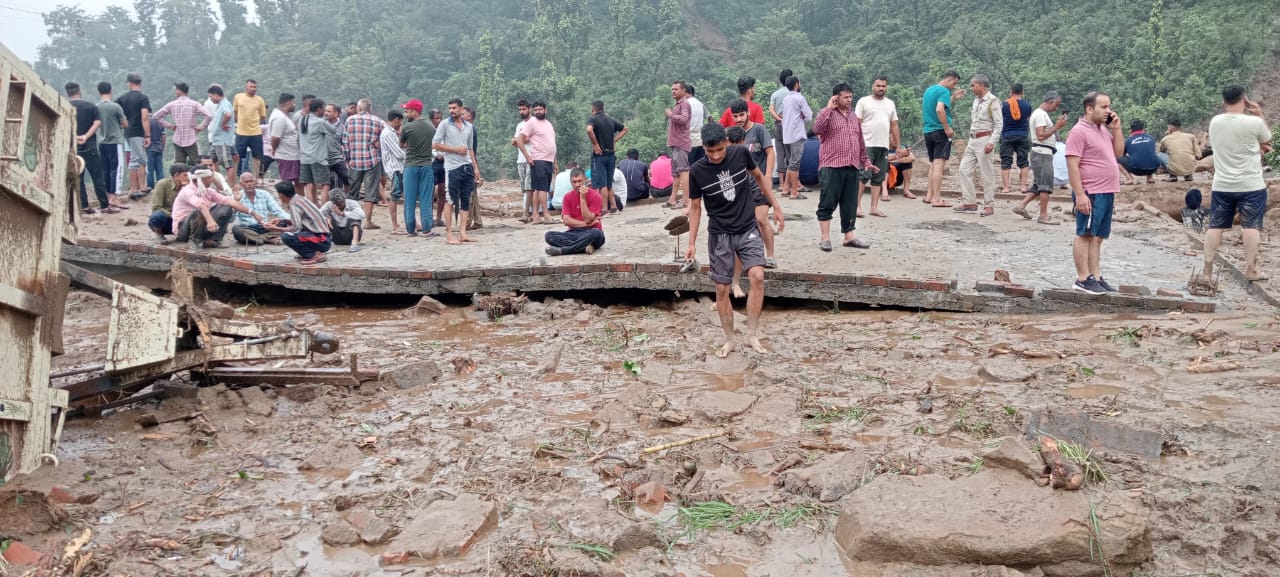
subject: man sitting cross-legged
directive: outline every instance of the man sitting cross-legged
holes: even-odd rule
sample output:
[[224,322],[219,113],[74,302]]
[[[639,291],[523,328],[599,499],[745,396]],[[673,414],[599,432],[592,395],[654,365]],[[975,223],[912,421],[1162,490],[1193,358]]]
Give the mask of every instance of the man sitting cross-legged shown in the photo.
[[345,194],[340,190],[334,190],[329,193],[329,200],[320,209],[321,214],[330,228],[332,243],[336,245],[349,245],[349,252],[355,253],[360,251],[359,243],[363,240],[363,229],[362,225],[364,214],[360,203],[346,198]]
[[[266,218],[268,222],[288,219],[289,215],[269,191],[257,188],[257,178],[250,172],[244,172],[239,179],[240,188],[234,198]],[[260,245],[265,244],[280,244],[279,234],[272,232],[262,223],[247,215],[237,213],[235,224],[232,229],[233,236],[238,243]]]
[[745,146],[729,146],[724,127],[714,123],[704,126],[702,133],[705,158],[694,164],[689,170],[690,226],[689,246],[685,255],[686,262],[693,262],[704,202],[709,216],[708,237],[708,255],[710,262],[710,278],[716,283],[717,307],[726,342],[716,353],[718,357],[725,357],[736,348],[730,288],[735,259],[740,260],[748,276],[750,288],[747,304],[748,323],[746,341],[757,353],[768,353],[760,342],[757,330],[763,302],[763,278],[766,261],[764,247],[756,219],[754,195],[750,183],[753,178],[761,192],[773,208],[773,219],[779,234],[784,226],[782,209],[772,192],[770,184]]
[[606,242],[600,218],[603,207],[603,199],[597,191],[588,187],[585,172],[581,167],[574,167],[570,173],[571,189],[562,199],[562,221],[569,229],[565,231],[549,231],[545,233],[545,239],[548,245],[546,251],[548,255],[555,256],[582,253],[591,254]]

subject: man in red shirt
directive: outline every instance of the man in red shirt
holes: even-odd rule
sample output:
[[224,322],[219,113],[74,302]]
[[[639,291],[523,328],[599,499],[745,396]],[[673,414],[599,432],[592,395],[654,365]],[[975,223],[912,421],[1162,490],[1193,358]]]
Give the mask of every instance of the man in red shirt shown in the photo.
[[[752,77],[748,76],[738,78],[738,88],[741,99],[746,101],[748,105],[748,120],[754,124],[764,124],[764,115],[762,107],[758,104],[754,102],[756,80]],[[720,120],[720,124],[727,128],[738,125],[731,110],[727,107]]]
[[573,168],[570,173],[570,179],[573,190],[562,199],[562,221],[568,228],[567,232],[549,231],[545,233],[545,239],[548,245],[546,253],[551,256],[556,256],[582,253],[591,254],[606,242],[600,218],[604,200],[596,190],[588,187],[585,172],[582,168]]
[[854,232],[860,184],[859,175],[864,168],[872,175],[879,171],[878,167],[870,163],[862,133],[861,123],[852,109],[852,88],[846,83],[839,83],[833,89],[833,95],[818,115],[813,125],[813,132],[819,137],[821,145],[819,156],[821,191],[817,213],[821,234],[820,249],[828,252],[832,250],[830,239],[830,225],[834,211],[839,206],[841,231],[844,235],[843,246],[864,249],[870,248],[869,243],[855,237]]

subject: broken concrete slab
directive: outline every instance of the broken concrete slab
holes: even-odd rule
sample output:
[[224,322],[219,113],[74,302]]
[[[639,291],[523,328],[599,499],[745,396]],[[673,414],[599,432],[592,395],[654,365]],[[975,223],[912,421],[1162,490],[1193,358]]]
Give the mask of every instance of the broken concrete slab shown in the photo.
[[274,400],[264,392],[260,387],[253,386],[243,388],[238,391],[248,413],[260,416],[270,416],[274,411]]
[[442,375],[442,371],[434,361],[422,361],[400,367],[386,372],[382,375],[383,379],[401,389],[405,389],[429,385],[438,381]]
[[858,489],[862,482],[862,473],[867,470],[867,459],[850,453],[838,453],[827,456],[812,466],[800,469],[792,469],[781,474],[774,482],[774,486],[788,492],[802,496],[814,498],[824,502],[833,502],[841,499]]
[[[952,481],[939,475],[880,477],[856,491],[844,502],[834,536],[843,553],[853,561],[941,566],[970,564],[1040,568],[1047,577],[1101,577],[1107,569],[1097,559],[1095,547],[1100,545],[1106,553],[1111,574],[1124,574],[1153,558],[1149,515],[1139,500],[1122,491],[1099,494],[1044,489],[1018,475],[996,469]],[[1091,512],[1099,519],[1096,525],[1090,523]]]
[[694,398],[692,404],[696,411],[707,419],[714,422],[724,421],[745,413],[758,398],[754,395],[729,391],[717,390],[704,393]]
[[455,556],[465,552],[479,537],[483,532],[497,524],[497,511],[494,503],[482,500],[474,494],[462,494],[452,501],[439,500],[432,503],[421,513],[417,515],[391,543],[388,547],[389,552],[403,552],[424,559]]
[[209,387],[200,388],[197,394],[197,399],[199,403],[210,409],[219,410],[230,410],[239,408],[243,405],[241,399],[235,392],[231,391],[224,385],[219,384]]
[[1086,413],[1077,413],[1054,410],[1050,408],[1036,408],[1031,411],[1028,420],[1026,432],[1028,438],[1034,439],[1041,435],[1046,435],[1080,444],[1091,450],[1107,450],[1135,454],[1150,458],[1159,458],[1164,436],[1159,431],[1148,431],[1099,420]]
[[651,361],[643,364],[639,379],[652,384],[664,387],[669,385],[673,372],[671,366],[661,362]]

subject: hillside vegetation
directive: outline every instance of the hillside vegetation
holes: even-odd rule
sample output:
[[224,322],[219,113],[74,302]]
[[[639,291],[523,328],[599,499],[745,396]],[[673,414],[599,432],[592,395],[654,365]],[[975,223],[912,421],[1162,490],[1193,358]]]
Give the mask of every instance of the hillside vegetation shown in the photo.
[[170,99],[172,81],[187,81],[201,100],[204,87],[216,81],[236,92],[245,78],[254,78],[270,104],[279,92],[312,93],[340,103],[368,96],[379,113],[413,96],[437,108],[456,95],[477,108],[482,140],[482,167],[490,178],[511,170],[514,154],[507,144],[515,122],[514,104],[519,98],[546,99],[559,132],[560,158],[585,160],[590,150],[583,128],[591,100],[604,99],[610,112],[633,127],[622,148],[637,147],[648,158],[662,150],[670,82],[681,78],[695,85],[700,99],[718,113],[735,95],[735,79],[744,74],[759,79],[757,101],[766,104],[780,68],[789,67],[800,77],[814,106],[822,105],[834,83],[846,80],[864,95],[874,74],[891,76],[890,96],[899,102],[905,141],[919,135],[919,96],[944,70],[989,74],[1002,98],[1011,82],[1022,82],[1033,102],[1047,89],[1062,92],[1073,113],[1084,93],[1096,89],[1108,91],[1124,119],[1142,118],[1157,126],[1172,115],[1190,124],[1214,113],[1222,84],[1248,81],[1274,58],[1279,0],[1107,0],[1085,3],[1056,0],[998,3],[969,0],[794,0],[782,3],[753,0],[534,0],[433,0],[429,2],[310,0],[136,0],[133,13],[116,6],[98,15],[62,5],[44,15],[51,42],[41,48],[36,68],[54,84],[75,80],[89,89],[100,80],[112,81],[122,92],[126,73],[140,71],[153,102]]

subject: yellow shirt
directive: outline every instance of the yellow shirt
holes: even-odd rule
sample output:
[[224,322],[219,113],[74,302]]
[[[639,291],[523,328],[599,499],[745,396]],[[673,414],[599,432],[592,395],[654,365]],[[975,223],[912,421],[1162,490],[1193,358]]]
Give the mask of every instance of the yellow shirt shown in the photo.
[[1197,165],[1196,161],[1199,156],[1199,152],[1195,143],[1195,137],[1190,133],[1179,131],[1165,136],[1159,143],[1158,150],[1169,155],[1168,172],[1173,176],[1185,176],[1194,173]]
[[242,91],[234,96],[233,105],[236,115],[236,134],[244,136],[258,136],[262,135],[260,124],[267,114],[267,108],[264,100],[259,95],[249,96]]

